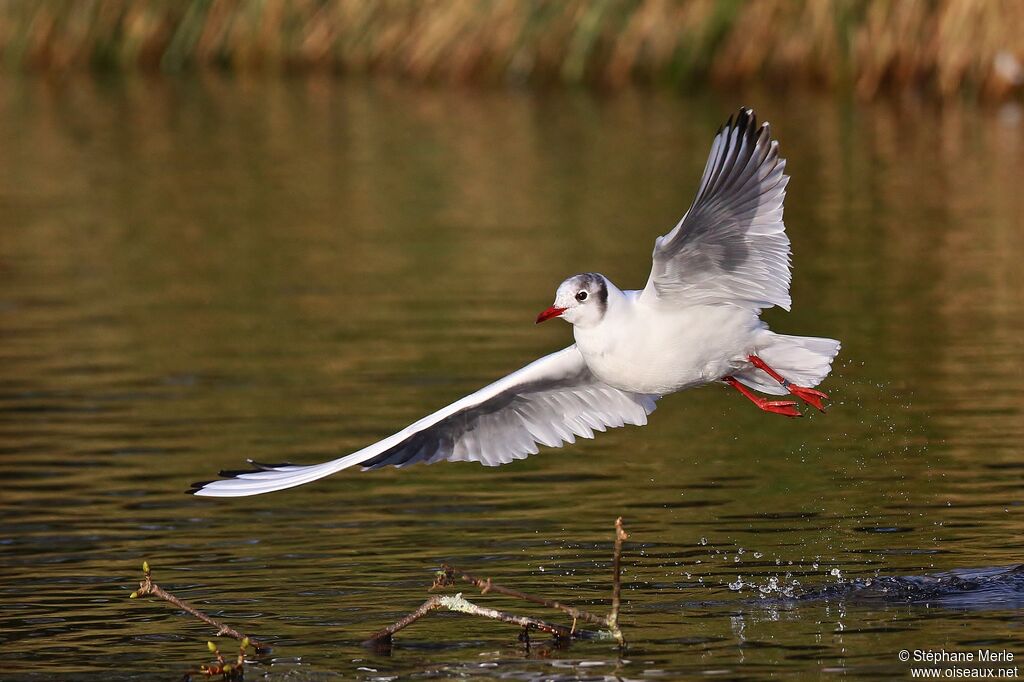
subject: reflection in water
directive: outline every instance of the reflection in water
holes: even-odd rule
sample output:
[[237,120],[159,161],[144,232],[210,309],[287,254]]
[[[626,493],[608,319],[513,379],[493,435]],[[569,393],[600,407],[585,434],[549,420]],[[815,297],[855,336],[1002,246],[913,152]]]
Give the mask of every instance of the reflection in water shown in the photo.
[[[327,80],[8,81],[0,94],[0,360],[5,368],[0,406],[5,492],[0,498],[0,636],[10,674],[31,670],[108,680],[113,666],[130,679],[173,675],[202,656],[205,631],[163,608],[125,600],[145,557],[168,588],[277,643],[273,675],[335,672],[357,677],[417,674],[538,676],[571,675],[673,676],[708,669],[766,677],[772,670],[906,673],[894,654],[905,647],[963,647],[969,636],[1007,645],[1019,639],[1014,602],[948,603],[938,610],[851,599],[838,586],[877,578],[1019,563],[1022,414],[1021,354],[1024,131],[997,111],[913,104],[864,108],[801,96],[727,98],[629,93],[607,99],[577,93],[457,92]],[[666,399],[643,430],[628,429],[496,470],[457,464],[345,475],[302,489],[259,498],[210,501],[181,495],[189,483],[244,460],[316,462],[369,443],[571,339],[568,327],[535,328],[531,320],[564,275],[596,269],[631,287],[645,282],[653,238],[679,219],[699,178],[711,133],[741,103],[751,104],[774,125],[792,174],[786,218],[795,251],[794,312],[767,314],[780,332],[840,337],[845,347],[827,389],[838,399],[829,415],[777,420],[715,387]],[[543,660],[522,657],[506,629],[454,618],[409,631],[391,659],[370,658],[355,642],[421,600],[433,566],[446,559],[530,591],[599,605],[606,596],[608,526],[621,513],[633,532],[624,617],[633,648],[621,662],[608,649],[576,647]],[[823,590],[825,601],[779,600],[795,582],[799,594]]]

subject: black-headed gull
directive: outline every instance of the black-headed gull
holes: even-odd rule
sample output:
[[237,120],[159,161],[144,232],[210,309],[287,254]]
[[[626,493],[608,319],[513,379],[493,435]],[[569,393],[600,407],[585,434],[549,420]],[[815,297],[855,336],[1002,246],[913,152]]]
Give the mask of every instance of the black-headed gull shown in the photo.
[[538,445],[557,447],[610,427],[644,424],[661,396],[712,382],[729,383],[764,411],[800,417],[794,400],[769,400],[752,392],[795,396],[821,411],[826,394],[812,389],[826,377],[841,344],[834,339],[779,335],[758,318],[761,310],[774,306],[790,309],[790,247],[783,221],[783,204],[788,177],[767,123],[758,126],[752,110],[743,109],[716,133],[696,198],[685,215],[668,234],[656,240],[651,274],[644,290],[622,291],[601,273],[583,273],[568,278],[557,288],[554,303],[537,317],[537,323],[559,316],[573,325],[576,344],[542,358],[374,444],[341,458],[312,466],[254,464],[255,470],[221,474],[230,478],[195,485],[195,495],[227,497],[255,495],[298,486],[359,464],[365,470],[391,465],[400,467],[419,462],[474,461],[494,467],[538,452]]

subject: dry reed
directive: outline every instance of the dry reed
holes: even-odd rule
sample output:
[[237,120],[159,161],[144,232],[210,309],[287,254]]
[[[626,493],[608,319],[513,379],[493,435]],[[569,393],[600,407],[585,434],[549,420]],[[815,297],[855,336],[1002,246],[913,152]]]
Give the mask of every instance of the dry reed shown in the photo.
[[612,87],[640,82],[677,87],[707,82],[732,85],[763,80],[775,84],[799,83],[834,88],[849,88],[866,99],[886,90],[921,89],[946,97],[963,96],[999,99],[1019,93],[1024,83],[1024,2],[1015,0],[436,0],[41,0],[0,4],[0,55],[6,68],[63,72],[91,67],[170,71],[208,67],[238,70],[325,70],[335,72],[384,73],[419,81],[468,82],[586,83]]

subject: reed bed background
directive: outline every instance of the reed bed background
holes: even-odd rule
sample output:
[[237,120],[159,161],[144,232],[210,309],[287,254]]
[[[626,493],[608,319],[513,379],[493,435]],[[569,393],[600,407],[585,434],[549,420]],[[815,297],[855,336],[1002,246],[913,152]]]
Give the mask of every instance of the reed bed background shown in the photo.
[[706,83],[734,85],[759,81],[851,90],[865,99],[887,90],[929,91],[942,97],[1001,98],[1020,95],[1024,77],[1024,2],[1016,0],[197,0],[9,0],[0,5],[0,56],[7,69],[58,72],[86,69],[135,69],[158,71],[210,68],[244,71],[318,70],[342,73],[383,73],[414,80],[465,83],[583,83],[615,88],[635,83],[677,87]]

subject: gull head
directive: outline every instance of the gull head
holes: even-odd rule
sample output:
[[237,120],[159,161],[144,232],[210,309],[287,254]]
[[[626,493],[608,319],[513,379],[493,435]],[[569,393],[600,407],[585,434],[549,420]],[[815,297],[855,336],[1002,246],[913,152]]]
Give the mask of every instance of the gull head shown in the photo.
[[558,316],[577,327],[589,327],[598,324],[604,316],[607,307],[609,283],[605,277],[598,273],[581,273],[568,278],[561,283],[556,292],[554,304],[539,314],[536,320],[537,324]]

